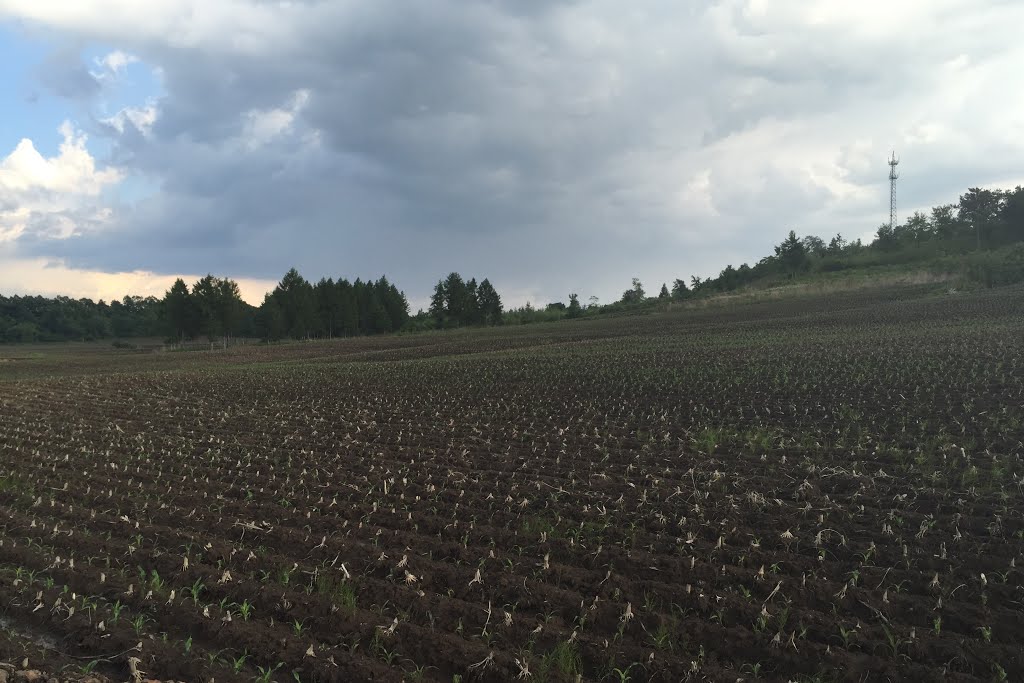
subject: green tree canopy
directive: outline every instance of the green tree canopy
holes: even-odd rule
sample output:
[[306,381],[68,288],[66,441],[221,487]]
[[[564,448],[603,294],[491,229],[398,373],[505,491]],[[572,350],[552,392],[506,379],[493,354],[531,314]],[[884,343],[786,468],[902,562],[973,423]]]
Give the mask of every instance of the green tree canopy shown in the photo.
[[785,240],[780,244],[775,247],[775,254],[780,263],[785,270],[790,273],[794,273],[804,269],[807,264],[807,251],[805,245],[797,236],[795,232],[791,230]]

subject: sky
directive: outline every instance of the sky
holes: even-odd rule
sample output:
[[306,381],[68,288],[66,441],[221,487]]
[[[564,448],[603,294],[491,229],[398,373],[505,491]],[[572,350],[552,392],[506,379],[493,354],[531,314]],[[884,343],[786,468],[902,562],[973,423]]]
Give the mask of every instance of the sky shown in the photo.
[[388,278],[405,291],[414,309],[425,306],[434,283],[451,271],[493,282],[508,306],[566,300],[570,292],[609,303],[638,276],[651,293],[678,277],[715,275],[728,264],[755,263],[792,229],[800,235],[868,237],[888,218],[888,155],[900,156],[899,215],[954,201],[970,186],[1009,188],[1024,183],[1023,3],[1015,0],[653,0],[631,3],[609,0],[138,0],[0,1],[0,293],[112,298],[132,294],[160,296],[179,275],[192,282],[207,273],[234,278],[255,305],[291,266],[307,277]]

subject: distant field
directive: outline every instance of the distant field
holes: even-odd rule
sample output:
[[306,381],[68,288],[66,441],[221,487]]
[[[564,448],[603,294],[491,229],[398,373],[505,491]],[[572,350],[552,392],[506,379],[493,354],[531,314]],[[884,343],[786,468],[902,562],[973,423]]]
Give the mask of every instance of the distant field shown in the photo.
[[954,294],[922,285],[812,295],[553,324],[187,352],[140,353],[98,344],[0,348],[0,661],[24,657],[129,678],[129,656],[151,677],[227,681],[682,681],[1024,680],[1024,288]]

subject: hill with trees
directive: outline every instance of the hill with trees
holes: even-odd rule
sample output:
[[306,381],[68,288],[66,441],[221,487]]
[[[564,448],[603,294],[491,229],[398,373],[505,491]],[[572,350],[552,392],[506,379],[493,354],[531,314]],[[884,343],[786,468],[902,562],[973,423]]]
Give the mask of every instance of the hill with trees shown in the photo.
[[552,302],[541,308],[530,304],[505,312],[505,324],[554,321],[565,318],[641,311],[671,301],[692,301],[735,292],[774,288],[798,282],[813,282],[832,277],[862,274],[868,279],[886,269],[933,272],[957,277],[965,282],[988,287],[1024,281],[1024,189],[1018,186],[1013,190],[970,189],[955,203],[935,207],[927,214],[915,211],[903,224],[879,226],[872,241],[848,240],[838,233],[827,240],[813,235],[801,237],[791,230],[782,242],[755,264],[727,265],[717,276],[704,279],[696,275],[662,284],[657,296],[649,297],[640,278],[635,278],[617,301],[602,306],[593,296],[587,306],[580,305],[577,293],[570,294],[568,306],[562,302]]
[[960,197],[958,203],[935,206],[929,214],[914,212],[903,224],[879,226],[872,241],[865,245],[860,239],[849,241],[838,234],[827,240],[811,235],[800,238],[793,231],[768,255],[753,265],[727,266],[714,279],[691,278],[690,294],[728,292],[756,284],[769,286],[815,273],[831,273],[883,266],[908,266],[933,264],[945,267],[960,265],[965,277],[988,285],[1003,284],[1024,279],[1024,267],[1017,263],[1014,246],[1024,242],[1024,190],[1019,186],[1011,191],[972,188]]

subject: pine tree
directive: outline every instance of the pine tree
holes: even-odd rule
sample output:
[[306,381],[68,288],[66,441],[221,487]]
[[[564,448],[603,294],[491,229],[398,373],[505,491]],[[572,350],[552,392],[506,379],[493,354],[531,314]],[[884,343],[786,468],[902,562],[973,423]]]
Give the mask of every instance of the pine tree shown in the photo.
[[263,303],[257,311],[256,320],[256,328],[261,337],[269,341],[275,341],[283,338],[286,331],[284,315],[277,297],[268,292],[265,296]]
[[341,317],[341,303],[338,289],[332,279],[328,278],[319,281],[313,288],[316,301],[320,331],[329,338],[333,337],[339,332]]
[[803,269],[807,263],[807,256],[806,249],[802,241],[796,236],[795,231],[791,230],[785,240],[779,245],[775,247],[775,252],[778,259],[784,270],[788,272],[793,273]]
[[198,332],[207,336],[211,341],[222,333],[218,311],[218,301],[220,294],[218,283],[212,274],[208,274],[195,283],[192,288],[192,296],[195,303],[199,321]]
[[275,289],[273,293],[283,313],[286,334],[294,339],[306,338],[313,334],[317,326],[318,320],[316,302],[312,286],[301,276],[295,268],[291,268],[285,275]]
[[429,310],[429,314],[434,320],[437,327],[443,327],[447,316],[446,302],[448,297],[444,280],[439,280],[435,286],[431,299]]
[[395,331],[400,329],[407,323],[409,315],[408,308],[408,303],[403,293],[399,290],[383,276],[374,284],[375,293],[387,316],[386,324],[389,330]]
[[191,296],[187,285],[182,279],[178,277],[166,294],[162,302],[162,314],[169,333],[175,339],[180,342],[184,340],[191,328],[192,306]]
[[503,307],[501,298],[488,279],[484,278],[479,285],[477,289],[477,296],[481,319],[484,324],[491,325],[499,325],[502,323]]
[[355,296],[358,314],[358,324],[359,334],[370,334],[374,333],[374,318],[372,310],[372,298],[368,287],[359,277],[353,283],[353,292]]
[[478,295],[478,286],[475,278],[471,278],[466,284],[466,297],[465,324],[477,325],[482,323],[484,317],[480,305]]
[[445,310],[449,319],[457,325],[466,324],[469,305],[468,289],[461,276],[456,272],[451,272],[445,280]]
[[353,336],[359,334],[359,325],[358,304],[352,284],[345,279],[337,281],[336,287],[339,302],[340,314],[339,328],[341,333],[347,336]]
[[237,333],[244,304],[241,298],[239,286],[235,281],[228,278],[216,280],[217,291],[216,312],[220,334],[224,337],[225,346],[228,339]]
[[689,292],[689,290],[684,279],[675,279],[673,284],[672,293],[672,297],[676,299],[682,299],[686,297]]

